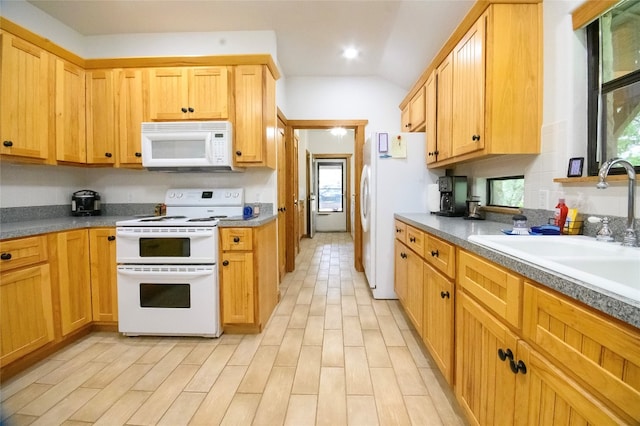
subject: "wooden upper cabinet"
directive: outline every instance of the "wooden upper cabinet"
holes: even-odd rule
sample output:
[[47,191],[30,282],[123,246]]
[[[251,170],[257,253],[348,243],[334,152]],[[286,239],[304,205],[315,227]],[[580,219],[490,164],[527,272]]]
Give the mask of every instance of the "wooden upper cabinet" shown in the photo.
[[50,112],[49,95],[52,82],[49,71],[50,56],[44,51],[7,33],[0,33],[1,46],[0,121],[0,135],[1,139],[0,154],[40,160],[48,160],[51,153],[49,147],[49,116]]
[[426,108],[425,112],[426,150],[427,154],[426,159],[426,163],[429,164],[435,162],[439,153],[437,145],[437,78],[436,71],[433,71],[430,75],[425,85],[425,100]]
[[426,109],[425,96],[425,88],[423,85],[416,93],[406,107],[402,110],[402,131],[408,132],[419,131],[423,131],[425,124],[425,113]]
[[116,159],[115,128],[115,111],[114,74],[113,70],[97,70],[86,73],[86,124],[87,164],[114,164]]
[[483,14],[454,49],[453,54],[453,150],[452,155],[459,155],[482,149],[484,145],[485,136],[484,132],[485,98],[485,25],[487,15]]
[[436,70],[437,76],[437,99],[436,103],[437,115],[437,140],[436,138],[437,151],[436,160],[439,161],[445,160],[451,157],[452,153],[453,127],[453,54],[451,53],[445,59]]
[[235,160],[236,164],[242,167],[251,166],[263,166],[275,169],[276,161],[276,141],[275,137],[277,114],[275,100],[275,80],[266,66],[262,65],[242,65],[235,68],[235,85],[236,119],[234,133],[234,140]]
[[86,163],[87,156],[86,149],[85,116],[85,70],[61,59],[56,59],[55,77],[56,85],[55,99],[56,157],[58,162]]
[[116,126],[118,150],[118,164],[125,166],[141,166],[142,161],[141,142],[141,123],[147,120],[147,108],[144,98],[144,71],[140,69],[126,69],[122,70],[118,70],[116,76]]
[[217,67],[175,68],[159,68],[149,70],[149,104],[151,120],[223,120],[229,118],[228,107],[229,103],[228,94],[228,70],[226,66]]

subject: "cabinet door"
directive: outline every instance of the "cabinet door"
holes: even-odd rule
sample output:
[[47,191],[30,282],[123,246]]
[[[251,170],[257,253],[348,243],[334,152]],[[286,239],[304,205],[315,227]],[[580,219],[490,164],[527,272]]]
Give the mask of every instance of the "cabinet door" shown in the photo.
[[2,142],[0,149],[1,154],[45,160],[49,158],[49,92],[51,81],[48,67],[50,58],[46,52],[28,43],[14,37],[6,33],[1,33],[0,38],[2,48],[1,52],[0,97],[0,135]]
[[417,131],[421,130],[425,123],[426,102],[425,101],[425,86],[419,89],[413,97],[410,102],[410,131]]
[[113,70],[98,70],[86,73],[86,122],[87,164],[114,164],[116,159],[115,150],[115,124],[114,120],[115,100],[113,84]]
[[57,245],[57,257],[58,281],[60,296],[61,329],[64,336],[78,329],[92,321],[91,290],[89,259],[88,232],[85,228],[77,231],[61,232],[56,235]]
[[423,306],[424,296],[423,273],[423,260],[415,253],[407,249],[407,288],[405,309],[414,326],[419,334],[422,334],[423,328]]
[[55,107],[56,115],[56,159],[61,162],[86,163],[87,157],[86,153],[85,110],[85,73],[81,68],[60,59],[56,59],[56,103]]
[[409,132],[411,124],[410,123],[411,119],[410,114],[410,101],[401,112],[401,128],[403,132]]
[[89,230],[91,285],[92,315],[93,321],[110,322],[116,322],[118,317],[117,300],[117,279],[115,229],[111,228],[97,228]]
[[189,101],[188,105],[193,111],[189,110],[188,115],[190,119],[225,119],[229,118],[228,109],[228,72],[227,67],[222,66],[218,67],[196,68],[189,70]]
[[123,165],[140,165],[142,161],[141,144],[141,123],[147,120],[146,107],[143,98],[143,71],[134,69],[118,70],[117,87],[117,131],[119,154],[119,163]]
[[27,266],[46,261],[48,257],[47,246],[47,242],[45,236],[34,236],[5,241],[0,241],[0,252],[2,255],[0,262],[0,272],[4,272],[13,269],[21,268]]
[[151,120],[183,120],[188,118],[187,114],[189,106],[188,75],[188,68],[159,68],[149,70],[149,111]]
[[235,153],[235,160],[240,166],[254,163],[260,165],[264,160],[264,145],[263,136],[265,132],[263,120],[263,80],[265,71],[261,65],[245,65],[236,67],[235,74],[236,122],[234,139]]
[[253,254],[249,252],[226,252],[222,254],[221,264],[222,318],[223,324],[253,324],[255,319],[254,310],[254,301],[255,297],[254,284]]
[[520,340],[518,344],[517,355],[518,360],[522,360],[526,366],[526,374],[517,374],[517,383],[516,400],[520,403],[515,415],[515,424],[524,426],[529,425],[574,425],[578,424],[611,425],[631,424],[631,420],[624,420],[613,413],[609,410],[591,394],[557,368],[547,359]]
[[484,148],[485,78],[485,30],[486,14],[479,18],[471,29],[454,49],[453,90],[453,141],[453,155],[455,156],[479,150]]
[[452,385],[453,373],[454,300],[454,284],[430,265],[424,264],[424,296],[423,339],[432,356],[448,383]]
[[453,54],[449,54],[440,65],[437,69],[437,143],[437,150],[436,160],[441,161],[447,159],[452,156],[453,132],[453,69],[454,65],[453,60]]
[[407,252],[409,251],[404,244],[400,243],[398,240],[394,240],[395,263],[394,278],[394,290],[400,301],[403,305],[405,305],[408,293],[407,284],[408,280],[407,275]]
[[515,359],[517,347],[517,337],[492,315],[463,293],[459,291],[456,295],[456,396],[471,423],[480,425],[511,424],[514,418],[515,392],[516,375],[511,371],[507,357],[503,362],[498,354],[499,349],[506,353],[509,349]]
[[427,154],[426,161],[427,165],[433,163],[437,160],[437,116],[436,112],[437,110],[437,82],[436,71],[433,71],[430,75],[425,86],[425,99],[426,105],[425,116],[426,138],[426,150]]
[[0,288],[0,366],[4,366],[42,346],[54,339],[53,313],[50,276],[48,263],[27,268],[15,270],[1,275]]

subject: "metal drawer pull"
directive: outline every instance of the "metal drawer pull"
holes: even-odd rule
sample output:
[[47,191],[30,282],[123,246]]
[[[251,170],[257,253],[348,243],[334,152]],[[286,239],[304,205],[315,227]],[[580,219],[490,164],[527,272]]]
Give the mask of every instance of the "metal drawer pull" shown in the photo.
[[0,255],[0,259],[5,260],[10,260],[12,257],[11,253],[3,253]]

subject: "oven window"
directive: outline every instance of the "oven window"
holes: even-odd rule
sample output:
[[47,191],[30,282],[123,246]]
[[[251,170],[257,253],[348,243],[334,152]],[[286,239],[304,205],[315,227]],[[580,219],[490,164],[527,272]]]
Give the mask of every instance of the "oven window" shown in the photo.
[[166,284],[140,283],[140,306],[144,308],[190,308],[190,284]]
[[139,238],[139,249],[140,257],[190,257],[190,238]]

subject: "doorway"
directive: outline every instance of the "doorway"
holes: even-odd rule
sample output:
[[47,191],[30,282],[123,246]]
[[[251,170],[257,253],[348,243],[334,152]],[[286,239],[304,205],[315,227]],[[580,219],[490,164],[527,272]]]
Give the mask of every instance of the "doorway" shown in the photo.
[[315,202],[316,204],[315,232],[351,232],[350,216],[351,172],[350,167],[351,155],[336,155],[314,155],[315,188],[313,193],[317,194]]

